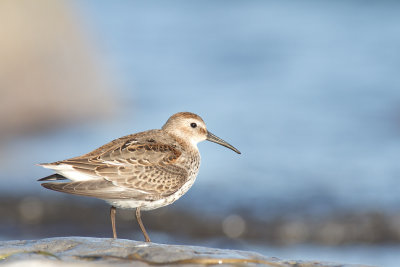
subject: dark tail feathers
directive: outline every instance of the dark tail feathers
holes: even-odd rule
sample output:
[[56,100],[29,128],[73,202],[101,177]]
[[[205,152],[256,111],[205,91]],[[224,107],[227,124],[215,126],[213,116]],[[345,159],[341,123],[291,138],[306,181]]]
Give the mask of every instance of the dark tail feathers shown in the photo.
[[49,181],[62,180],[66,180],[67,178],[59,174],[53,174],[48,176],[47,176],[38,180],[39,181]]

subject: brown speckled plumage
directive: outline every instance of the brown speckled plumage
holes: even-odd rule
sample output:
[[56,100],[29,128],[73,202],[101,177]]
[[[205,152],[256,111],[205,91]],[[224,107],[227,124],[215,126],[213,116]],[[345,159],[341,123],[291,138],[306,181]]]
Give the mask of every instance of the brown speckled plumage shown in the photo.
[[[189,178],[189,169],[197,168],[196,163],[200,161],[199,153],[195,151],[186,151],[178,141],[172,136],[163,134],[162,130],[152,130],[130,135],[113,141],[85,155],[49,164],[45,167],[64,165],[69,165],[75,170],[98,179],[65,183],[47,183],[41,184],[46,188],[67,193],[95,197],[103,199],[121,199],[154,200],[171,195],[179,189]],[[123,187],[124,191],[115,190]]]
[[52,169],[58,173],[41,179],[39,181],[65,180],[69,178],[70,182],[57,182],[43,183],[42,186],[49,189],[66,193],[94,197],[106,200],[112,205],[111,214],[114,237],[116,237],[115,224],[115,208],[137,208],[136,216],[147,241],[150,241],[140,218],[140,209],[147,210],[158,208],[170,204],[186,193],[195,180],[199,169],[200,161],[200,155],[197,148],[197,143],[204,140],[214,141],[239,153],[239,151],[221,139],[208,132],[203,120],[197,115],[189,112],[182,112],[171,116],[161,130],[151,130],[122,137],[112,141],[87,154],[69,159],[40,165],[46,168]]

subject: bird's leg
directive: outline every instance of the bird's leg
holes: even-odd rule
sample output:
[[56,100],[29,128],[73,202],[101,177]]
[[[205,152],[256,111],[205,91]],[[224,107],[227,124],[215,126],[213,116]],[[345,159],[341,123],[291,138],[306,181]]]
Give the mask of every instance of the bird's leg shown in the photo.
[[110,210],[110,215],[112,227],[113,234],[113,238],[116,239],[117,239],[116,228],[115,219],[116,209],[113,205]]
[[147,242],[151,242],[149,237],[143,224],[141,218],[140,211],[140,207],[137,207],[136,210],[136,218],[139,225],[145,238],[146,243]]

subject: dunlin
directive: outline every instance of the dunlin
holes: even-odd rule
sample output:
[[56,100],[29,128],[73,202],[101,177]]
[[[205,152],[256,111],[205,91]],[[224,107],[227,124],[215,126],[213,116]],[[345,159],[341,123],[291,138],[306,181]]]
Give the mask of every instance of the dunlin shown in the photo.
[[57,172],[38,181],[71,180],[67,182],[53,182],[40,184],[45,188],[66,193],[94,197],[105,200],[111,205],[110,214],[114,239],[117,238],[115,223],[116,208],[127,209],[136,209],[136,218],[144,236],[146,242],[151,242],[141,219],[140,210],[151,210],[171,204],[187,192],[194,182],[199,171],[200,159],[197,143],[206,140],[214,142],[231,149],[240,155],[240,153],[236,148],[208,131],[204,122],[200,116],[186,111],[172,115],[160,130],[151,130],[122,137],[112,141],[89,153],[73,158],[52,163],[38,164],[42,166],[53,170]]

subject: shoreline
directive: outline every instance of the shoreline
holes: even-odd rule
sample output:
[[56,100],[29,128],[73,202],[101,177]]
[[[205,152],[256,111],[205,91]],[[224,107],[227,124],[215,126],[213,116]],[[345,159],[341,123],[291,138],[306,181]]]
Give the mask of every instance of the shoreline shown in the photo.
[[[290,213],[285,211],[272,217],[253,216],[240,211],[232,211],[221,214],[199,212],[176,204],[156,210],[143,212],[142,216],[148,231],[172,236],[177,240],[195,240],[218,239],[222,242],[241,241],[276,246],[286,246],[306,243],[333,246],[357,244],[375,245],[400,243],[400,216],[397,212],[387,213],[373,210],[359,213],[341,211],[322,215],[315,215],[305,214],[301,216],[294,216]],[[32,197],[26,196],[24,198],[14,197],[0,197],[0,225],[3,233],[1,239],[26,239],[27,237],[40,238],[55,236],[84,235],[102,237],[111,237],[111,227],[109,215],[109,205],[99,200],[85,200],[68,196],[55,198]],[[117,210],[117,231],[119,237],[142,240],[141,233],[135,220],[133,211],[125,210]]]
[[290,260],[284,260],[274,257],[269,257],[250,251],[230,250],[196,246],[172,245],[149,243],[121,239],[103,238],[68,237],[62,237],[37,240],[16,240],[4,242],[0,241],[0,262],[8,266],[16,266],[16,264],[31,265],[60,266],[129,266],[133,263],[137,266],[168,265],[169,266],[187,266],[224,265],[229,266],[236,264],[248,265],[251,264],[259,264],[265,266],[283,267],[298,266],[304,266],[315,267],[320,266],[331,267],[336,266],[359,267],[367,265],[342,264],[316,261]]

